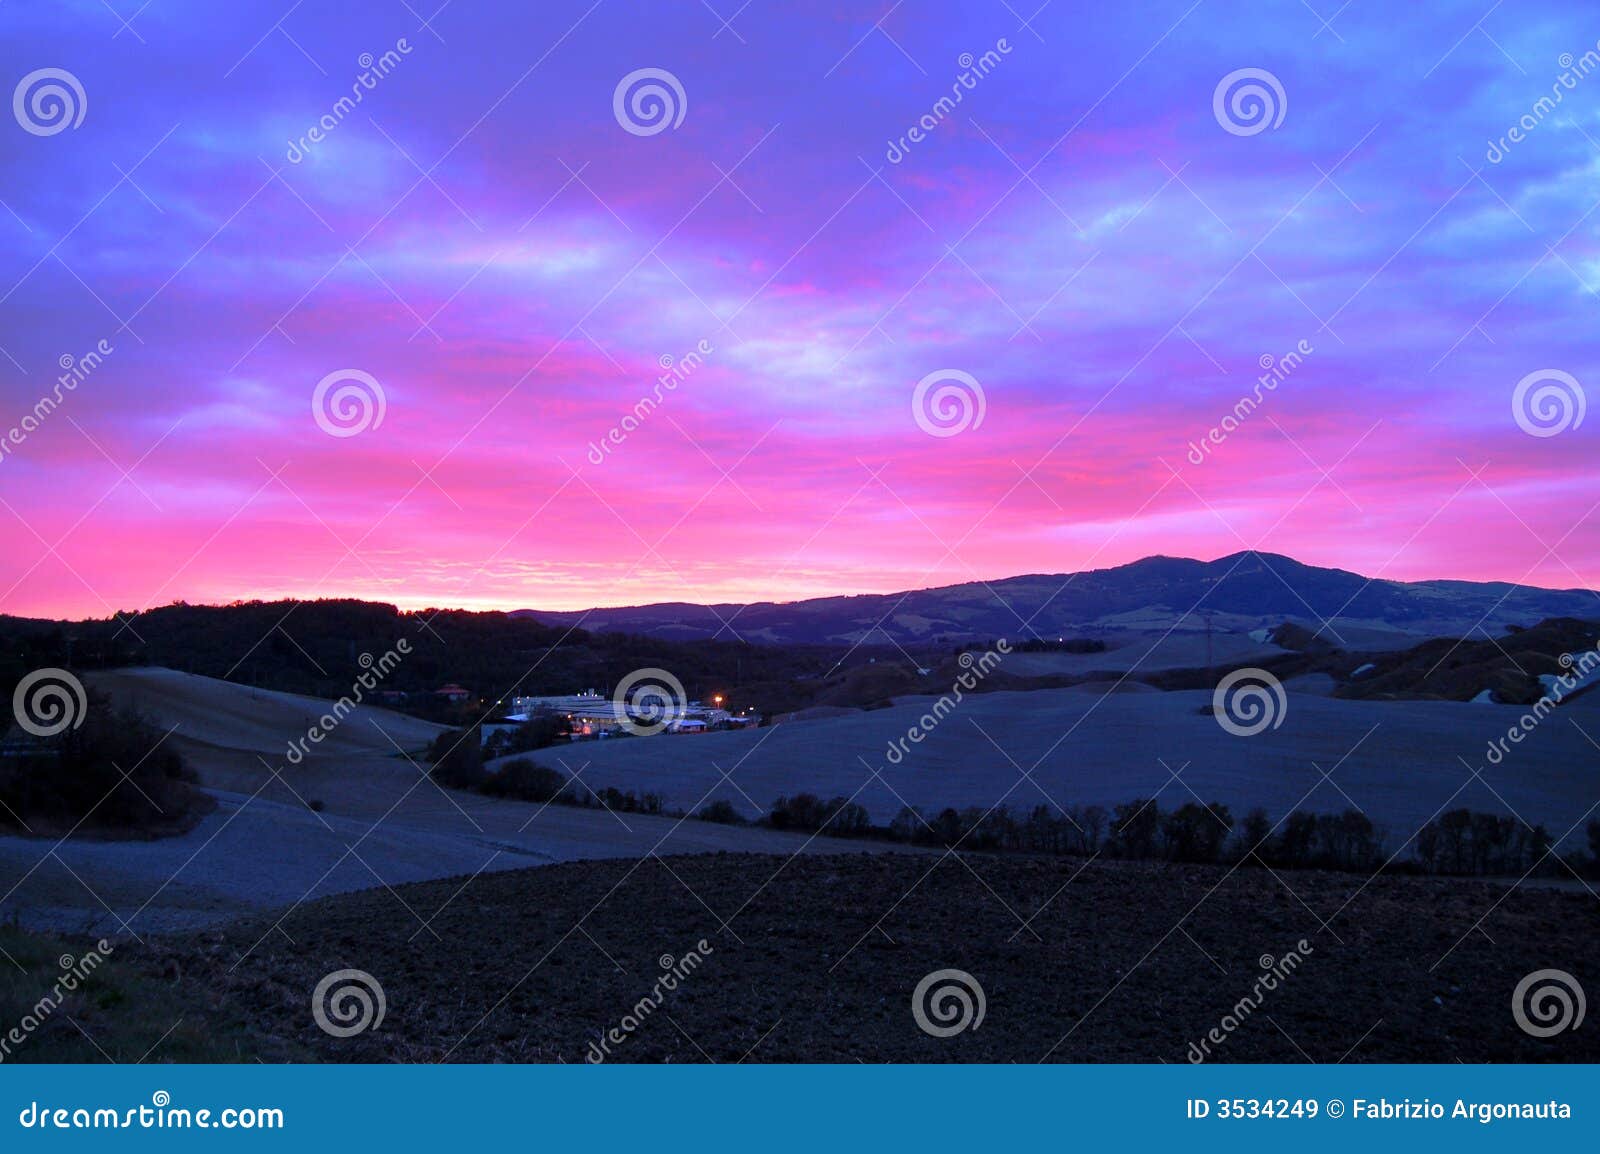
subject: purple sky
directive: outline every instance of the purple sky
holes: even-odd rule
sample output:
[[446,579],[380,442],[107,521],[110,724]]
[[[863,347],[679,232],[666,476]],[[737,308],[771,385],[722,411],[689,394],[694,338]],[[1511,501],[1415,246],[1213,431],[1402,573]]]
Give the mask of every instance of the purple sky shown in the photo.
[[[576,607],[660,600],[783,599],[1107,566],[1155,552],[1213,557],[1253,546],[1382,576],[1491,578],[1565,587],[1597,584],[1597,416],[1576,420],[1596,370],[1600,148],[1600,17],[1569,4],[1166,3],[1132,6],[1014,3],[543,2],[313,5],[10,1],[0,6],[0,76],[22,98],[0,129],[0,613],[95,616],[167,602],[350,595],[421,605]],[[665,70],[682,89],[681,122],[627,129],[613,110],[619,81],[639,69]],[[318,383],[349,369],[366,375],[333,384],[382,394],[382,420],[312,413]],[[1242,68],[1269,74],[1267,121],[1235,120],[1219,83]],[[67,123],[29,105],[25,78],[43,68],[69,73]],[[913,412],[919,382],[983,404]],[[664,389],[661,364],[700,349],[702,363]],[[56,377],[96,348],[109,349],[72,389]],[[1289,366],[1262,389],[1263,363]]]

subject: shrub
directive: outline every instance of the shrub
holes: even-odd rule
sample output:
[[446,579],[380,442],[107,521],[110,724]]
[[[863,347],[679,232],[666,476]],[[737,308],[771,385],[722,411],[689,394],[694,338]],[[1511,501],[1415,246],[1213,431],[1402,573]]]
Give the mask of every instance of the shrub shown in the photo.
[[485,783],[486,775],[483,765],[481,729],[476,726],[466,730],[448,730],[438,734],[425,757],[432,763],[430,775],[436,782],[448,788],[465,789],[477,789]]
[[103,695],[90,691],[81,724],[58,735],[31,742],[16,755],[0,760],[0,825],[85,821],[90,828],[121,829],[181,825],[185,818],[209,808],[209,797],[191,787],[198,779],[162,731],[131,710],[115,710]]
[[480,789],[485,795],[541,803],[547,803],[557,800],[571,784],[566,775],[555,769],[537,764],[527,758],[517,758],[503,764],[497,773],[487,775]]
[[720,798],[702,807],[695,816],[700,820],[721,824],[738,825],[748,824],[746,818],[738,812],[731,802]]

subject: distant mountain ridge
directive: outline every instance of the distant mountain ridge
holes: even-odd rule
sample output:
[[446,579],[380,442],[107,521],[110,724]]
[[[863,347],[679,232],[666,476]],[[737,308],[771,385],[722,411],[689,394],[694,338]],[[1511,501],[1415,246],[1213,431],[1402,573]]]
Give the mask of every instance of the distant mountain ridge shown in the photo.
[[1369,578],[1347,570],[1310,566],[1283,555],[1248,551],[1208,561],[1157,555],[1116,567],[1068,574],[1036,574],[901,593],[827,597],[785,603],[715,604],[669,603],[578,611],[517,610],[514,615],[601,632],[627,632],[680,640],[715,637],[773,644],[870,641],[906,644],[1004,637],[1022,639],[1205,628],[1208,613],[1215,628],[1237,631],[1297,621],[1314,629],[1330,623],[1336,645],[1343,630],[1423,636],[1462,636],[1483,629],[1496,636],[1509,625],[1529,625],[1551,616],[1600,619],[1600,593],[1585,589],[1550,590],[1497,582],[1446,580],[1407,582]]

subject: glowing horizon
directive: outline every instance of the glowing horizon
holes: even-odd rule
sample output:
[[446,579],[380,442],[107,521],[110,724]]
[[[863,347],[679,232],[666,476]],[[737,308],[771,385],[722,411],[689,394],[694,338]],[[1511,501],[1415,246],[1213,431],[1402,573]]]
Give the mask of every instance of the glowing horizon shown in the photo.
[[[1310,11],[1175,2],[1136,17],[1048,6],[1025,26],[1005,5],[943,6],[938,16],[880,2],[717,17],[700,4],[656,11],[583,1],[502,13],[446,8],[430,26],[389,0],[322,13],[256,4],[151,6],[126,33],[97,0],[47,14],[0,6],[8,84],[55,85],[83,119],[60,125],[22,106],[0,131],[0,524],[0,614],[80,619],[168,604],[349,596],[410,607],[573,610],[663,602],[789,601],[1113,567],[1154,554],[1215,559],[1250,547],[1381,578],[1503,580],[1551,588],[1600,588],[1596,426],[1581,409],[1597,369],[1592,321],[1600,277],[1600,76],[1581,71],[1600,31],[1573,14],[1528,19],[1460,4],[1337,16],[1333,36]],[[1267,105],[1264,125],[1227,102],[1242,84]],[[626,99],[643,84],[666,101],[668,124]]]

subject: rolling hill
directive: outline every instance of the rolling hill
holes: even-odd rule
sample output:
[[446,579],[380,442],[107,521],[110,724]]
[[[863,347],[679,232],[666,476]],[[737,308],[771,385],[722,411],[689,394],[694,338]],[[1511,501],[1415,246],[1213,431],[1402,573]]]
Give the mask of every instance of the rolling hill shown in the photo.
[[1492,632],[1550,617],[1600,616],[1600,593],[1584,589],[1548,590],[1506,583],[1445,580],[1402,582],[1307,565],[1277,554],[1244,551],[1211,561],[1156,556],[1113,568],[1065,574],[1036,574],[901,593],[830,597],[786,603],[714,604],[670,603],[579,611],[522,610],[513,615],[600,632],[623,632],[682,640],[717,637],[773,644],[891,640],[902,645],[999,637],[1048,638],[1167,628],[1176,620],[1184,631],[1204,630],[1207,611],[1237,630],[1295,620],[1316,627],[1330,621],[1334,643],[1358,649],[1370,640],[1344,636],[1348,632],[1390,631],[1417,636],[1464,636],[1482,627]]

